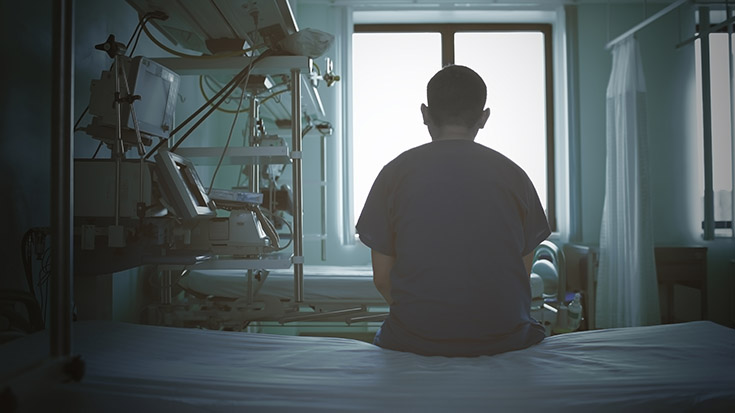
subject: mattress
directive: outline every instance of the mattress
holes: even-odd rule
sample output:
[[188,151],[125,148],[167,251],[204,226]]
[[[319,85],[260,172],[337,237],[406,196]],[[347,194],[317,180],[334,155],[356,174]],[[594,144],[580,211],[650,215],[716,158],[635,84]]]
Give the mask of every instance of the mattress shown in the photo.
[[[304,301],[309,302],[323,302],[338,301],[342,303],[348,303],[386,306],[385,301],[374,286],[371,266],[336,266],[304,265]],[[186,289],[204,295],[211,295],[217,297],[232,298],[247,297],[248,290],[246,279],[246,270],[215,270],[211,269],[199,270],[194,267],[187,275],[181,278],[179,285]],[[282,270],[271,270],[259,291],[260,294],[272,295],[281,298],[294,298],[294,273],[292,268]]]
[[[550,337],[529,349],[489,356],[470,358],[428,357],[382,349],[365,342],[336,338],[285,336],[137,325],[111,322],[80,322],[73,324],[75,352],[86,360],[86,376],[78,383],[55,382],[35,388],[32,398],[21,400],[21,408],[32,410],[63,406],[70,411],[95,411],[118,412],[174,409],[179,412],[198,411],[530,411],[548,412],[625,411],[735,411],[735,330],[704,321],[669,325],[578,332]],[[48,335],[44,331],[0,346],[0,373],[6,374],[33,362],[48,351]]]

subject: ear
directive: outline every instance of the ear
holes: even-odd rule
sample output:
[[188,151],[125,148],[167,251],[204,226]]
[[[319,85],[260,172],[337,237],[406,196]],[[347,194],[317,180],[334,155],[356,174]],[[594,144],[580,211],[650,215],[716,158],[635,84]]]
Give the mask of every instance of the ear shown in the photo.
[[482,112],[482,116],[478,120],[475,126],[479,129],[485,128],[484,127],[489,117],[490,113],[490,110],[491,109],[487,108]]
[[432,123],[430,114],[428,108],[425,104],[421,104],[421,111],[424,125],[428,125]]

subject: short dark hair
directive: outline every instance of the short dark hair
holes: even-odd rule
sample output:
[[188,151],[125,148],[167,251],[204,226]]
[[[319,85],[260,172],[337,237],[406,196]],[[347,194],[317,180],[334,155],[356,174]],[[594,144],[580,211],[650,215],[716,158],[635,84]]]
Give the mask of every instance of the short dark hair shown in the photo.
[[454,125],[469,126],[474,124],[480,117],[484,109],[487,96],[487,89],[486,85],[480,76],[470,68],[459,65],[448,65],[435,74],[427,84],[427,105],[433,121],[439,125]]

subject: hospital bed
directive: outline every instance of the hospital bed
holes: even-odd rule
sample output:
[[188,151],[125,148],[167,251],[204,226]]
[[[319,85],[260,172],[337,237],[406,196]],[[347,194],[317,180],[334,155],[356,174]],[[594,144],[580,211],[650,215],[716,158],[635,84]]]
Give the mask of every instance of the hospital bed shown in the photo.
[[[610,412],[631,411],[735,411],[735,330],[704,321],[646,327],[587,331],[553,336],[528,349],[496,355],[471,358],[429,357],[383,349],[360,341],[338,338],[288,336],[139,325],[102,321],[73,323],[74,353],[83,356],[87,369],[82,381],[36,380],[31,394],[15,400],[20,411],[169,411],[187,412],[210,411],[467,411]],[[35,363],[47,351],[49,339],[46,331],[30,335],[0,346],[0,376],[4,381],[9,373]]]
[[[226,329],[241,330],[254,321],[274,321],[282,324],[299,321],[345,321],[348,325],[363,321],[381,322],[387,314],[388,306],[374,285],[372,267],[368,265],[350,266],[318,265],[304,265],[303,289],[304,299],[299,305],[294,302],[294,277],[291,269],[278,269],[253,273],[243,269],[221,269],[216,266],[196,265],[181,273],[176,283],[183,291],[164,305],[153,306],[156,312],[148,317],[148,323],[172,326],[198,326],[213,329]],[[543,303],[547,302],[557,306],[557,297],[568,296],[567,286],[572,286],[571,297],[578,291],[583,294],[585,307],[589,307],[584,317],[585,321],[591,317],[592,287],[592,282],[582,284],[578,281],[593,277],[594,269],[585,269],[585,277],[573,271],[568,271],[565,256],[569,254],[569,267],[576,267],[583,262],[585,267],[594,257],[587,247],[565,244],[566,254],[551,241],[544,241],[536,250],[532,268],[544,277],[532,273],[532,316],[544,325],[549,336],[556,321],[556,309]],[[537,292],[533,280],[536,275],[541,285]]]
[[[310,303],[325,304],[337,302],[345,304],[364,304],[378,306],[386,306],[385,301],[374,286],[372,278],[372,267],[368,265],[357,266],[310,265],[304,264],[304,300]],[[177,282],[182,288],[201,294],[227,298],[236,298],[248,296],[248,286],[245,271],[208,269],[199,269],[195,266]],[[259,288],[257,293],[272,295],[285,299],[293,297],[294,280],[293,271],[289,269],[269,271],[265,282]]]
[[307,321],[312,328],[316,321],[331,331],[338,327],[341,331],[376,331],[379,324],[364,324],[381,322],[387,314],[388,306],[373,284],[371,266],[304,265],[303,288],[303,301],[296,303],[294,293],[294,275],[292,269],[281,269],[249,271],[244,269],[222,269],[196,265],[171,278],[174,285],[172,297],[163,299],[165,303],[150,305],[145,322],[149,324],[182,327],[199,327],[240,331],[250,326],[250,331],[274,331],[253,328],[267,326],[274,327],[288,324],[291,328]]

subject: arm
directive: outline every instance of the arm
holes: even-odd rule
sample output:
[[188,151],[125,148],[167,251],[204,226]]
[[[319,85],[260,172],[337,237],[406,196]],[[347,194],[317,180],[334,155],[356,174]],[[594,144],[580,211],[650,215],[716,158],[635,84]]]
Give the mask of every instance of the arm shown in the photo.
[[530,277],[531,272],[531,268],[533,263],[533,252],[531,252],[523,257],[523,261],[525,266],[526,272]]
[[374,276],[374,283],[377,289],[381,294],[389,305],[392,304],[390,273],[395,261],[395,257],[391,256],[385,255],[375,250],[371,250],[372,263]]

